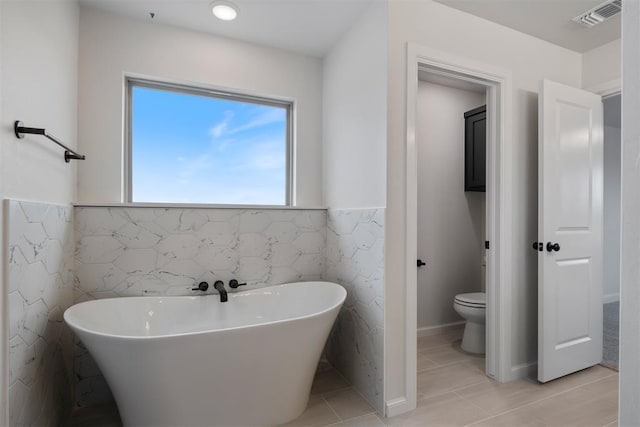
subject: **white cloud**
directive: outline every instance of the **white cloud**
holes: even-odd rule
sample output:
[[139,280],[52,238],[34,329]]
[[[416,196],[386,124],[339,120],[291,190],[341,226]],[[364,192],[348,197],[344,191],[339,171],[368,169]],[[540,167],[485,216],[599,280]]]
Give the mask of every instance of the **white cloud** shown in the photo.
[[226,132],[229,125],[233,119],[234,115],[233,111],[228,110],[224,112],[224,118],[222,121],[210,128],[209,132],[211,136],[215,138],[219,138]]
[[233,111],[225,111],[225,116],[223,120],[210,128],[209,133],[214,139],[218,139],[224,136],[231,136],[245,131],[275,123],[283,120],[283,110],[278,108],[270,108],[264,111],[250,119],[249,121],[236,127],[231,127],[234,116]]
[[240,126],[233,128],[228,131],[228,134],[232,135],[241,132],[259,127],[282,121],[283,117],[283,110],[281,109],[272,108],[265,111],[259,115],[255,117],[248,122]]

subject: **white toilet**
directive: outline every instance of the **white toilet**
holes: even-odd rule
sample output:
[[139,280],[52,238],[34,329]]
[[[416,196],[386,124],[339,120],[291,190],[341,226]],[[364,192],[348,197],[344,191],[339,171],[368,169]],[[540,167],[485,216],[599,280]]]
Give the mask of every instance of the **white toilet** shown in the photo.
[[485,330],[486,308],[486,294],[481,291],[476,293],[468,293],[455,295],[453,307],[458,314],[466,320],[465,328],[461,346],[462,350],[470,353],[485,354]]

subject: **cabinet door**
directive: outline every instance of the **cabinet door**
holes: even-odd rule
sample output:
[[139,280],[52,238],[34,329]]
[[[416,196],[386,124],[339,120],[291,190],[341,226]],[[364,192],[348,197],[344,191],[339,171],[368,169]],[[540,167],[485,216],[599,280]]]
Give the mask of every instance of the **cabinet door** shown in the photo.
[[482,192],[486,191],[486,105],[465,113],[465,191],[477,191]]

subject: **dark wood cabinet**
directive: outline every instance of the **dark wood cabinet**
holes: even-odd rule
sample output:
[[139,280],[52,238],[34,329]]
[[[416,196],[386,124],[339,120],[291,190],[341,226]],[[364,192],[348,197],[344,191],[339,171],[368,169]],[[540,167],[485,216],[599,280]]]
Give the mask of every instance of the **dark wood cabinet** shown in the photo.
[[469,191],[486,192],[486,105],[474,109],[464,113],[465,123],[465,191]]

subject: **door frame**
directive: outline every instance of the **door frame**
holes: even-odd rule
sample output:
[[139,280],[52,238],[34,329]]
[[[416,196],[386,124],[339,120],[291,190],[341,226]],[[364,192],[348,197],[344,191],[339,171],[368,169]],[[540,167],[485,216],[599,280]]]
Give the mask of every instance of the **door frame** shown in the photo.
[[[487,121],[488,127],[487,150],[487,239],[492,243],[487,255],[487,345],[486,374],[502,383],[523,376],[519,371],[512,369],[511,356],[512,329],[511,320],[512,246],[512,210],[509,202],[512,198],[512,164],[511,129],[512,78],[510,71],[445,52],[408,42],[407,46],[406,129],[406,252],[405,335],[406,339],[405,356],[405,391],[407,410],[416,407],[417,383],[417,303],[417,274],[415,262],[417,258],[417,181],[416,114],[419,70],[456,79],[478,83],[487,87]],[[405,411],[392,411],[398,413]]]
[[617,94],[621,94],[622,90],[622,79],[614,79],[607,81],[601,83],[584,89],[585,90],[596,94],[602,96],[603,99],[610,96],[614,96]]

